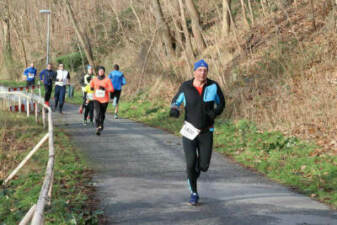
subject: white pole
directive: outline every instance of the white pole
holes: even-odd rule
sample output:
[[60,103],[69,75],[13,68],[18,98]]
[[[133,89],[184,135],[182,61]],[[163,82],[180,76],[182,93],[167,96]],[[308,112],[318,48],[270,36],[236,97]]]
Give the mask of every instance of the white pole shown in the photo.
[[39,198],[37,204],[36,210],[33,217],[31,225],[39,225],[43,224],[44,210],[46,202],[48,198],[48,194],[50,186],[53,181],[53,177],[54,157],[54,151],[53,130],[52,111],[50,107],[48,107],[48,121],[49,127],[48,125],[49,135],[49,159],[47,165],[46,173],[42,188],[41,189]]
[[35,112],[35,121],[38,122],[38,102],[33,102],[33,104],[35,104],[34,108]]
[[29,98],[26,98],[26,103],[27,117],[31,116],[30,115],[30,102]]
[[36,206],[36,204],[34,204],[30,209],[25,216],[21,221],[19,224],[20,225],[28,225],[32,218],[34,214]]
[[15,169],[6,179],[4,182],[4,184],[8,183],[8,181],[12,179],[16,174],[25,164],[32,156],[42,145],[48,138],[49,137],[49,133],[47,133],[33,149]]
[[22,102],[21,101],[21,96],[17,97],[19,98],[18,102],[19,101],[18,105],[19,103],[19,112],[22,112],[21,107]]

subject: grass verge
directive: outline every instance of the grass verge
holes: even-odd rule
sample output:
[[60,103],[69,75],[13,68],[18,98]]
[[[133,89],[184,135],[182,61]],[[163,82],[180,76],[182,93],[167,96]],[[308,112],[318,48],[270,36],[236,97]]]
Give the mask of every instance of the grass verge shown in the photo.
[[[235,123],[218,118],[216,122],[215,127],[214,146],[215,150],[232,158],[236,161],[265,175],[273,180],[290,187],[317,200],[324,202],[336,209],[337,207],[337,158],[332,155],[326,154],[320,151],[317,146],[311,143],[300,140],[294,137],[287,137],[279,132],[265,132],[258,130],[254,124],[248,121],[242,120]],[[155,127],[160,127],[177,135],[183,123],[183,114],[178,120],[168,117],[169,107],[159,102],[149,102],[145,96],[139,96],[131,101],[120,101],[120,115]],[[112,108],[110,105],[108,111],[112,112]]]
[[[102,211],[96,210],[92,193],[94,192],[93,188],[90,184],[91,178],[91,172],[87,167],[66,133],[62,130],[55,128],[54,131],[55,150],[56,154],[54,167],[55,171],[51,206],[47,206],[45,212],[45,224],[102,224],[99,222]],[[37,202],[38,197],[42,184],[48,157],[48,147],[46,143],[41,148],[18,174],[16,178],[9,183],[7,187],[0,187],[0,224],[4,225],[17,224],[23,217],[33,204]],[[40,125],[36,125],[33,119],[28,119],[19,114],[8,114],[2,111],[0,114],[0,121],[3,125],[0,130],[1,143],[0,156],[1,165],[5,164],[9,165],[5,175],[8,175],[8,171],[13,169],[46,132]],[[3,175],[0,179],[4,179]]]

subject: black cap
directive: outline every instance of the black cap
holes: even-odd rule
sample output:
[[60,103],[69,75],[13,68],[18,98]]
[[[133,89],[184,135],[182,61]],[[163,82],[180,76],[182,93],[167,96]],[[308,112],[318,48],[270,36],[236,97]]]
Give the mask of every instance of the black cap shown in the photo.
[[105,67],[103,66],[98,66],[98,70],[102,69],[102,71],[103,69],[105,73]]

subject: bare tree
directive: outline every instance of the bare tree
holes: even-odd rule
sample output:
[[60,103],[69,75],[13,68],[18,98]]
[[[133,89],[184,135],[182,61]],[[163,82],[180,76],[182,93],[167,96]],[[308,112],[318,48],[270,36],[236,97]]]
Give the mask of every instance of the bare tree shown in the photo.
[[75,17],[71,6],[69,0],[65,0],[67,10],[73,25],[73,27],[77,35],[79,41],[83,49],[88,60],[89,64],[95,67],[96,66],[94,61],[91,49],[89,40],[87,38],[87,42],[86,44],[85,37],[81,31],[79,26]]
[[248,21],[246,14],[246,8],[244,0],[240,0],[241,4],[242,13],[245,24],[249,27],[251,26],[249,24]]
[[2,13],[0,14],[0,18],[2,26],[3,36],[3,46],[2,51],[3,63],[4,67],[2,72],[5,79],[6,77],[7,79],[11,77],[11,74],[16,75],[11,71],[13,68],[13,60],[11,42],[10,26],[10,22],[9,1],[7,0],[3,2],[1,2],[1,9]]
[[201,51],[206,48],[206,46],[202,33],[202,29],[200,21],[200,16],[198,11],[193,1],[194,0],[184,0],[186,1],[186,5],[190,15],[192,22],[192,28],[193,34],[196,40],[198,45],[198,49]]
[[140,32],[143,32],[142,24],[138,15],[134,7],[133,0],[130,0],[130,7],[137,20],[139,27]]
[[190,35],[187,26],[185,14],[184,10],[184,6],[182,0],[178,0],[180,9],[181,21],[182,26],[183,28],[186,44],[187,59],[191,65],[191,60],[194,59],[195,56],[193,50],[190,38]]
[[175,52],[173,46],[173,42],[170,30],[168,24],[165,22],[162,10],[161,5],[159,0],[153,0],[154,11],[156,19],[156,22],[159,33],[161,33],[162,36],[164,41],[167,52],[169,56],[175,56]]
[[181,18],[180,10],[178,0],[170,1],[172,0],[166,0],[166,5],[168,5],[169,10],[171,18],[172,21],[175,29],[174,35],[176,43],[175,52],[176,50],[176,56],[180,56],[181,51],[184,49],[185,49],[184,44],[184,36]]
[[222,32],[224,36],[228,36],[230,32],[231,22],[231,0],[223,0],[223,15],[222,28]]
[[316,27],[315,11],[314,3],[313,0],[310,0],[311,9],[312,13],[312,26],[314,31],[316,31],[317,28]]
[[250,14],[250,18],[253,26],[255,25],[255,20],[253,11],[252,6],[252,0],[248,0],[248,5]]

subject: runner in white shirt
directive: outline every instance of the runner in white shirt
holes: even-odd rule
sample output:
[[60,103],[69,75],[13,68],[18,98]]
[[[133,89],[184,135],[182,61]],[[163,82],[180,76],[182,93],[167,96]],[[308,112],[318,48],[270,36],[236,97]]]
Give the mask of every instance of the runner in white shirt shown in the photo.
[[55,86],[55,93],[54,98],[55,100],[54,111],[56,111],[58,104],[59,106],[59,111],[62,115],[63,111],[63,107],[65,99],[66,87],[70,80],[70,74],[68,71],[64,70],[64,66],[63,64],[59,64],[59,67],[57,71]]

